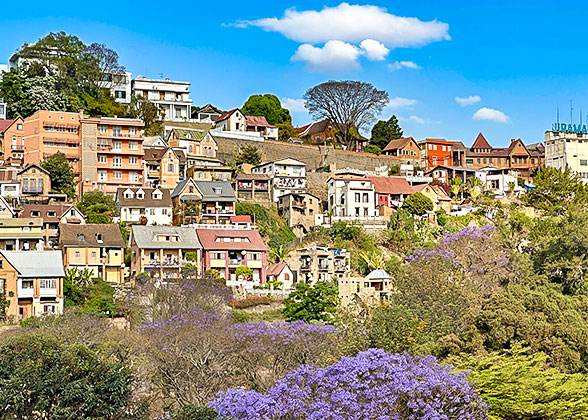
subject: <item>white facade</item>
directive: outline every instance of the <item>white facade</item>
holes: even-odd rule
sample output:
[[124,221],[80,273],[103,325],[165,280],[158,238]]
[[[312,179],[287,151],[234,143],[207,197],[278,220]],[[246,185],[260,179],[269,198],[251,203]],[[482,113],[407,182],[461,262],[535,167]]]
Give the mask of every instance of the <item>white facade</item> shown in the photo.
[[379,213],[376,204],[376,196],[374,187],[369,179],[356,177],[331,177],[328,182],[328,209],[332,216],[331,218],[333,222],[340,221],[353,221],[362,222],[379,218]]
[[306,192],[306,163],[290,158],[284,159],[266,163],[252,168],[252,173],[257,174],[269,174],[273,200],[276,203],[281,196],[292,193],[302,193]]
[[564,170],[566,166],[579,175],[585,183],[588,183],[588,134],[568,133],[547,131],[545,134],[545,166],[554,168]]
[[7,104],[2,100],[4,99],[0,98],[0,120],[4,120],[7,119],[7,114],[8,110],[7,109]]
[[518,178],[516,170],[509,170],[492,167],[477,169],[475,176],[481,180],[485,191],[491,191],[496,195],[504,195],[510,191],[509,184],[513,183],[515,187],[513,191],[520,191],[522,187],[518,187]]
[[[147,220],[147,225],[171,225],[173,217],[173,206],[164,203],[164,197],[162,192],[159,188],[153,189],[146,189],[140,188],[134,191],[130,188],[126,188],[122,193],[124,199],[130,199],[134,200],[132,204],[121,204],[119,198],[120,216],[120,221],[131,223],[139,223],[143,215]],[[144,204],[140,202],[144,200]],[[161,199],[161,203],[157,202]]]
[[246,132],[246,118],[242,112],[238,109],[235,109],[227,116],[221,120],[216,120],[215,124],[215,128],[222,131],[239,132]]
[[139,76],[132,80],[131,89],[132,95],[145,96],[152,102],[163,107],[165,114],[165,120],[170,121],[182,121],[191,119],[191,113],[192,101],[189,96],[190,94],[190,82],[174,81],[167,79],[163,80],[155,79],[149,79]]
[[17,181],[0,182],[0,195],[5,198],[20,198],[20,183]]
[[127,104],[131,102],[132,93],[131,88],[131,82],[132,74],[129,72],[113,72],[108,74],[104,75],[102,82],[102,86],[108,89],[117,102]]

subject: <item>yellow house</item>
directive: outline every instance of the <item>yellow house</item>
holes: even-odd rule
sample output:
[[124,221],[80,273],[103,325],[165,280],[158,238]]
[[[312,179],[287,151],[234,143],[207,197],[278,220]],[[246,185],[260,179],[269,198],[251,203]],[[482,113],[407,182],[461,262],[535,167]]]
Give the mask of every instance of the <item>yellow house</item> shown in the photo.
[[36,217],[31,218],[0,218],[0,249],[11,251],[20,250],[20,251],[39,250],[43,249],[44,240],[43,219]]
[[59,244],[63,251],[63,265],[67,269],[89,270],[92,278],[99,278],[111,283],[122,283],[124,279],[124,244],[119,227],[115,224],[94,224],[78,225],[62,224],[60,228]]
[[436,211],[441,210],[445,210],[448,214],[451,210],[451,199],[443,190],[440,186],[427,184],[423,184],[421,185],[412,186],[415,192],[420,192],[427,197],[432,201],[434,206],[433,210]]

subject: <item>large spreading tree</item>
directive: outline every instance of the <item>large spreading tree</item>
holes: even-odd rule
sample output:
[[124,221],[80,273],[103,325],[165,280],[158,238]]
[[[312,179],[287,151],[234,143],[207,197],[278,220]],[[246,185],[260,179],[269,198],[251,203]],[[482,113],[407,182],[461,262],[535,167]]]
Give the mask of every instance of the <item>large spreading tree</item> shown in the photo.
[[270,124],[275,125],[287,123],[291,123],[291,118],[289,110],[282,107],[279,98],[272,94],[267,94],[261,95],[257,94],[249,97],[242,107],[241,110],[244,115],[259,116],[264,116]]
[[377,115],[381,112],[388,102],[388,93],[383,90],[379,90],[369,83],[357,81],[334,81],[330,80],[313,87],[304,94],[305,107],[314,119],[329,119],[335,127],[337,141],[347,149],[351,149],[359,137],[359,130],[373,123]]

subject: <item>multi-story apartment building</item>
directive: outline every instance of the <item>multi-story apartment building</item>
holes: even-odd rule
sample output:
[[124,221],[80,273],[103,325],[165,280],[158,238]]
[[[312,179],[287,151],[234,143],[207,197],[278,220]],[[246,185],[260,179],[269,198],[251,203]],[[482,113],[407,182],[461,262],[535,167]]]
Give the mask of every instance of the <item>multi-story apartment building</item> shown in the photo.
[[45,251],[33,252],[11,251],[0,251],[0,291],[4,291],[9,303],[7,309],[7,316],[14,321],[21,320],[33,316],[39,316],[47,314],[58,315],[63,314],[64,302],[63,285],[64,271],[61,251]]
[[193,222],[216,225],[226,225],[231,224],[231,217],[235,215],[235,202],[237,201],[231,185],[228,181],[196,181],[190,177],[178,184],[171,194],[173,204],[175,211],[175,215],[174,219],[176,223]]
[[287,222],[288,226],[290,226],[297,237],[301,237],[310,231],[311,228],[315,226],[315,218],[321,211],[321,200],[316,196],[309,193],[290,193],[280,197],[278,201],[277,206],[279,216]]
[[545,166],[563,170],[567,167],[572,171],[578,174],[586,184],[588,181],[588,134],[584,133],[566,132],[567,130],[562,130],[558,129],[557,131],[545,131]]
[[45,234],[43,228],[43,218],[2,218],[0,221],[0,249],[11,251],[20,251],[43,250]]
[[331,219],[333,222],[340,221],[355,221],[359,222],[377,219],[379,219],[379,214],[376,205],[376,198],[375,189],[370,179],[361,176],[345,175],[336,175],[328,179],[328,210],[331,214]]
[[155,104],[163,108],[166,121],[182,121],[191,118],[191,113],[192,101],[189,96],[190,94],[190,82],[178,81],[173,81],[169,79],[162,80],[158,79],[150,79],[139,76],[131,81],[132,94],[138,96],[144,96]]
[[105,281],[118,284],[124,281],[123,269],[124,265],[124,251],[125,245],[118,224],[90,224],[82,225],[64,224],[60,226],[59,239],[59,245],[63,252],[63,265],[67,270],[74,269],[80,271],[88,270],[91,274],[91,278],[99,278]]
[[22,167],[24,159],[24,119],[19,116],[12,120],[0,120],[0,142],[2,150],[2,160],[5,166],[11,166]]
[[141,120],[135,119],[102,117],[98,118],[89,118],[83,117],[81,121],[81,186],[80,193],[96,190],[111,194],[115,193],[120,186],[140,187],[144,182],[143,175],[143,124]]
[[135,276],[140,273],[147,272],[153,273],[160,278],[172,279],[178,275],[182,268],[189,264],[193,265],[196,269],[198,274],[201,274],[202,247],[199,241],[194,228],[173,226],[149,226],[133,225],[129,239],[131,250],[131,275]]
[[80,180],[81,168],[80,114],[78,113],[40,110],[24,120],[24,141],[25,145],[24,156],[24,165],[37,164],[45,158],[59,152],[63,153],[72,167],[77,180]]
[[[219,271],[221,277],[225,279],[227,286],[239,286],[248,289],[264,284],[266,280],[267,257],[268,249],[258,231],[251,229],[217,229],[212,226],[209,228],[197,228],[196,232],[204,251],[202,261],[203,271],[214,269]],[[237,276],[237,270],[240,266],[252,268],[252,275],[249,279],[241,275]]]
[[19,214],[19,218],[42,218],[43,222],[44,238],[45,244],[50,247],[56,246],[59,238],[59,226],[65,224],[71,224],[77,226],[85,224],[85,217],[74,205],[68,204],[25,204],[22,210]]
[[239,173],[235,183],[235,192],[239,201],[258,203],[269,207],[273,201],[270,188],[270,176],[267,174],[253,174]]
[[287,158],[261,164],[252,168],[252,174],[267,174],[270,178],[270,183],[273,195],[272,199],[276,203],[281,196],[289,193],[302,193],[306,191],[306,163],[291,158]]
[[453,165],[453,151],[454,143],[443,139],[426,139],[418,142],[418,143],[421,148],[421,158],[422,162],[421,167],[425,170],[430,170],[438,165]]
[[315,246],[296,250],[296,259],[294,262],[297,266],[297,281],[313,285],[317,282],[336,282],[339,278],[349,277],[350,273],[350,256],[348,251],[344,249],[337,249]]
[[144,216],[148,225],[172,225],[173,207],[169,189],[151,188],[137,188],[125,187],[117,189],[116,200],[120,209],[120,221],[128,223],[140,223]]
[[127,104],[131,102],[132,93],[131,90],[131,83],[132,75],[130,72],[122,71],[113,71],[103,74],[101,86],[108,89],[117,102]]

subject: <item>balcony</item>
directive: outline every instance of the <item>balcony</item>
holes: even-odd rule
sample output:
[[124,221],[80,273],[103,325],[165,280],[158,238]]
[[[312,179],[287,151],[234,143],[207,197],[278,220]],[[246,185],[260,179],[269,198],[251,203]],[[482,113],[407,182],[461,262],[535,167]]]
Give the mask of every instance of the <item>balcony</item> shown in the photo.
[[57,289],[55,288],[40,288],[40,297],[51,297],[55,298],[57,295]]
[[244,260],[240,259],[230,259],[228,260],[228,264],[231,268],[231,266],[239,266],[244,265]]
[[30,282],[24,282],[24,285],[22,280],[19,280],[18,283],[17,294],[18,298],[33,298],[33,295],[34,291],[32,281]]
[[187,260],[175,258],[167,258],[162,260],[156,259],[149,260],[147,264],[148,267],[152,267],[173,268],[177,268],[183,266],[187,264]]
[[160,170],[149,170],[148,173],[148,177],[159,178],[161,173]]

